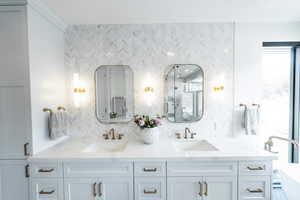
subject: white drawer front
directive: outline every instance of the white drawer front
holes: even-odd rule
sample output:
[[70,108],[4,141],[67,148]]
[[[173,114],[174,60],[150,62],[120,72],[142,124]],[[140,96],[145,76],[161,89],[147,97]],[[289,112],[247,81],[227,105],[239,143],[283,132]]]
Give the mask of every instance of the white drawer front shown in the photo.
[[168,162],[167,165],[167,176],[193,176],[191,177],[199,176],[203,176],[207,175],[211,176],[228,175],[228,176],[237,175],[237,162],[208,162],[202,161],[200,162]]
[[31,180],[31,199],[34,200],[63,200],[63,180],[61,179],[52,179],[38,178],[34,178],[32,179]]
[[271,175],[272,173],[272,163],[268,161],[240,161],[239,164],[239,174],[242,175]]
[[58,162],[35,162],[30,165],[30,174],[32,177],[41,178],[58,178],[63,177],[63,174],[62,163]]
[[150,200],[148,199],[155,200],[166,200],[166,178],[164,177],[138,177],[136,178],[135,179],[135,200]]
[[269,176],[256,176],[258,177],[250,176],[241,176],[239,179],[239,199],[242,200],[270,200],[271,198],[271,177]]
[[73,162],[64,162],[64,176],[67,177],[90,177],[111,176],[133,176],[133,163],[131,162],[77,162],[79,163]]
[[166,163],[164,162],[135,162],[134,165],[134,175],[137,176],[166,176]]

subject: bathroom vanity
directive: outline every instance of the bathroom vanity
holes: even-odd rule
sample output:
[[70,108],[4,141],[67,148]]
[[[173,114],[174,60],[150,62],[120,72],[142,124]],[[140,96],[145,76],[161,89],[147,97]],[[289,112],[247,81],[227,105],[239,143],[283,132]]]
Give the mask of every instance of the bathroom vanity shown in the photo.
[[[31,200],[43,199],[60,200],[92,200],[96,199],[113,200],[180,200],[184,199],[193,200],[205,199],[214,200],[245,200],[249,199],[270,200],[271,194],[272,160],[276,158],[267,152],[252,152],[242,148],[242,145],[234,145],[234,141],[229,140],[224,143],[196,139],[192,141],[187,141],[170,138],[163,139],[157,144],[146,146],[139,141],[134,139],[126,140],[126,147],[119,150],[104,148],[106,141],[97,141],[98,148],[91,148],[95,143],[95,138],[80,138],[67,142],[31,158],[30,165]],[[196,142],[202,142],[206,149],[197,150],[185,148],[190,147]],[[216,150],[209,149],[208,144],[213,146]]]

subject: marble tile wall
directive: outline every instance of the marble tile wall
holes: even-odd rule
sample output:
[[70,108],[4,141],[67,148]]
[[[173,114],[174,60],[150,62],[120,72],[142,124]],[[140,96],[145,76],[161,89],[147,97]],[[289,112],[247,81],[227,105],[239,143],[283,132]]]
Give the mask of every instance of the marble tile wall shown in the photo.
[[[232,135],[234,92],[234,25],[230,23],[202,23],[200,24],[158,24],[136,25],[78,25],[70,26],[65,35],[65,57],[68,74],[69,102],[68,107],[72,117],[71,132],[73,136],[81,136],[91,134],[102,134],[104,130],[113,127],[124,133],[131,133],[137,130],[133,123],[125,125],[107,125],[99,123],[95,117],[94,72],[99,65],[130,65],[134,72],[135,114],[147,114],[152,115],[163,114],[163,76],[167,68],[172,64],[198,64],[203,68],[205,76],[205,88],[204,115],[201,121],[187,124],[176,124],[165,121],[160,128],[162,134],[169,134],[175,131],[182,131],[187,126],[201,135],[207,137],[228,136]],[[87,92],[80,107],[75,109],[73,102],[72,83],[73,73],[79,73]],[[144,89],[147,80],[154,89],[154,100],[151,106],[146,105]],[[226,88],[223,92],[214,92],[212,87],[222,85]]]

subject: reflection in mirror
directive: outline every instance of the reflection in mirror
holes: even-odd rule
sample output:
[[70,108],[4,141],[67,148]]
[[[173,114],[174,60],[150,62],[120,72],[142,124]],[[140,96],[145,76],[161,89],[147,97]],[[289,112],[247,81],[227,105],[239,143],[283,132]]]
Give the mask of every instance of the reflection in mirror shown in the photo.
[[169,121],[174,122],[193,122],[198,121],[202,118],[203,112],[203,103],[204,95],[203,91],[204,87],[204,74],[202,69],[200,66],[191,64],[178,64],[170,66],[172,67],[165,76],[165,86],[166,90],[165,97],[165,106],[166,116]]
[[98,120],[103,123],[120,123],[129,122],[133,117],[134,113],[133,72],[129,66],[119,65],[108,65],[106,66],[101,66],[96,69],[95,76],[96,100],[96,115]]

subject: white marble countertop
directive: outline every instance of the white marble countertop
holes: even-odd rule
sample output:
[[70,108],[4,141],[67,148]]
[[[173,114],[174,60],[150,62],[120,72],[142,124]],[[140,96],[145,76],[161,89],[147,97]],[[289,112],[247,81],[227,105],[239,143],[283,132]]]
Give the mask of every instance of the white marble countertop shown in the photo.
[[[102,137],[90,136],[86,136],[80,138],[70,139],[55,146],[45,151],[32,156],[29,160],[35,161],[44,160],[73,160],[90,159],[119,160],[170,160],[250,160],[272,160],[277,159],[276,155],[270,153],[262,149],[254,149],[247,147],[247,145],[233,138],[223,138],[207,139],[207,141],[218,149],[217,151],[189,151],[181,151],[176,148],[174,144],[175,139],[170,137],[160,138],[159,142],[151,145],[145,145],[140,140],[135,137],[129,139],[125,138],[122,142],[128,142],[126,148],[122,151],[118,151],[114,152],[101,149],[103,145],[107,145],[108,141],[104,141]],[[88,151],[92,148],[91,152]],[[200,138],[196,139],[200,141]],[[184,139],[180,140],[184,142]]]

